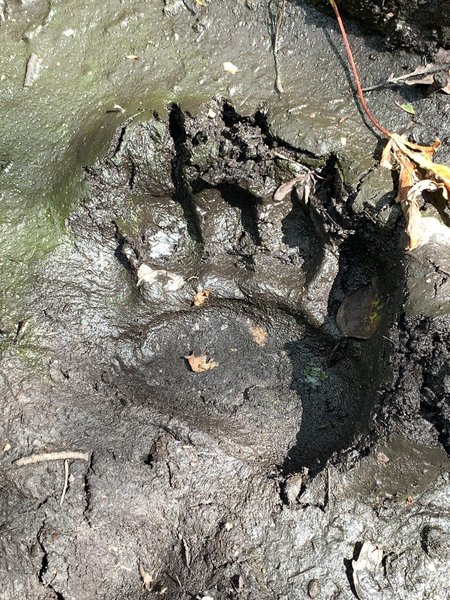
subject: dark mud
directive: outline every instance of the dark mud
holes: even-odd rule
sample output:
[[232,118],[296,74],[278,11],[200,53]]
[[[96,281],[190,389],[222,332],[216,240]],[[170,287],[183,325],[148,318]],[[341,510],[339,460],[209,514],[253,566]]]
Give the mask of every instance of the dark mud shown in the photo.
[[[19,232],[35,257],[33,242],[24,232],[29,226],[40,243],[54,216],[49,210],[34,230],[29,207],[46,200],[61,218],[61,201],[67,207],[66,234],[46,260],[37,264],[32,286],[8,295],[11,308],[0,321],[2,427],[0,441],[0,597],[6,600],[245,599],[441,600],[450,596],[448,576],[450,537],[449,425],[449,272],[448,209],[441,206],[427,211],[435,232],[414,252],[406,254],[403,217],[394,202],[396,178],[376,167],[375,139],[359,121],[337,51],[335,21],[301,3],[288,3],[280,62],[286,94],[276,95],[267,6],[253,2],[212,2],[207,6],[168,0],[160,7],[156,3],[104,4],[92,16],[81,2],[57,7],[56,18],[47,22],[47,3],[3,3],[9,55],[25,29],[45,19],[33,34],[47,73],[20,103],[9,89],[8,152],[20,156],[29,144],[31,160],[22,165],[16,157],[1,170],[9,207],[28,216]],[[386,89],[371,95],[388,126],[403,127],[419,141],[443,138],[442,158],[449,156],[446,97],[413,90]],[[377,290],[379,327],[370,339],[343,339],[335,318],[343,300],[368,285]],[[351,20],[348,28],[371,84],[417,66],[417,55],[381,52],[379,38],[365,37]],[[20,466],[20,457],[58,451],[88,452],[87,460],[53,461]],[[7,274],[25,270],[17,239],[9,233]],[[17,139],[17,122],[38,101],[44,105],[34,127]],[[375,569],[354,564],[369,542],[381,549],[381,564]],[[192,353],[209,357],[217,366],[202,373],[191,372],[186,357]],[[389,26],[410,15],[412,3],[383,3],[380,9],[395,11]],[[300,178],[297,188],[275,201],[274,192],[292,177]],[[417,115],[411,119],[393,102],[414,101]],[[224,59],[235,61],[241,69],[232,79],[221,67]],[[205,304],[193,307],[193,296],[201,289],[210,291]],[[239,31],[239,44],[231,44],[224,22]],[[409,44],[397,27],[387,42]],[[66,71],[55,66],[63,51],[69,54]],[[116,102],[126,107],[126,115],[107,113]],[[68,15],[74,13],[76,33],[67,35]],[[444,37],[431,38],[424,22],[427,50]],[[357,7],[368,15],[373,3],[360,2]],[[136,52],[141,56],[129,64],[123,56]],[[81,73],[69,69],[88,58]],[[104,72],[91,57],[104,57]]]
[[[390,47],[405,47],[432,54],[436,48],[444,46],[450,47],[450,3],[446,0],[421,0],[412,2],[408,0],[341,0],[338,5],[344,11],[360,19],[369,27],[381,32],[385,37],[385,44]],[[315,6],[324,7],[327,2],[319,0],[311,0]]]
[[[450,527],[446,451],[449,447],[448,378],[448,318],[405,318],[403,309],[409,266],[401,246],[403,222],[396,208],[386,213],[379,198],[365,192],[364,177],[355,191],[343,185],[335,157],[307,156],[274,136],[263,110],[243,117],[229,103],[211,102],[195,118],[175,105],[165,114],[119,128],[106,157],[85,172],[89,192],[68,223],[72,239],[53,256],[36,284],[39,294],[33,338],[22,328],[9,336],[9,350],[4,352],[2,377],[7,387],[1,495],[2,597],[39,599],[128,598],[218,599],[367,598],[446,598]],[[380,328],[370,340],[343,339],[334,319],[342,299],[375,279],[383,300]],[[89,461],[70,461],[68,487],[61,505],[64,478],[62,462],[18,466],[15,460],[24,455],[65,449],[91,452]],[[360,575],[356,590],[352,563],[366,540],[383,550],[383,568]],[[321,164],[307,203],[300,188],[275,202],[272,195],[283,181],[308,174],[311,164]],[[185,356],[206,353],[218,366],[202,374],[190,371]],[[210,297],[203,306],[191,306],[198,289],[209,289]],[[142,264],[160,273],[137,284]]]

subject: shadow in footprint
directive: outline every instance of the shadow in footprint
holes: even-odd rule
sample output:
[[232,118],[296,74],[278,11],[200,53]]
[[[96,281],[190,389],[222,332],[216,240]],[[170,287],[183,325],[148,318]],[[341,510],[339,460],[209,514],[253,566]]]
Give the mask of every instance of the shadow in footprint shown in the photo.
[[363,412],[360,407],[366,400],[366,391],[361,383],[361,375],[355,362],[348,356],[337,364],[331,366],[329,360],[333,349],[332,344],[317,345],[317,336],[307,340],[289,343],[285,347],[293,366],[291,389],[295,390],[301,399],[302,409],[299,430],[296,437],[296,443],[287,456],[283,468],[285,474],[296,472],[306,466],[312,475],[320,471],[334,452],[349,446],[356,432],[362,427],[361,418]]
[[[291,449],[283,465],[284,475],[297,472],[306,466],[314,476],[323,468],[334,453],[347,449],[368,431],[371,416],[378,399],[377,391],[388,372],[389,360],[393,347],[386,334],[396,315],[401,302],[404,276],[397,236],[380,230],[371,223],[360,223],[359,230],[340,245],[338,272],[329,295],[328,306],[328,315],[322,328],[307,327],[307,335],[303,339],[289,343],[285,347],[292,364],[292,388],[296,391],[301,401],[302,409],[296,443]],[[334,320],[337,308],[345,297],[371,281],[377,274],[382,301],[380,328],[370,340],[347,339],[345,344],[340,344],[336,353],[338,338]]]

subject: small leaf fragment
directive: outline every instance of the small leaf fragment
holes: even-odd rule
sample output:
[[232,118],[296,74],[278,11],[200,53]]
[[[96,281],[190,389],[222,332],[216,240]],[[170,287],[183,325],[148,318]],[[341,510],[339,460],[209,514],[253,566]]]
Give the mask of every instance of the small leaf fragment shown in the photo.
[[139,562],[139,574],[146,590],[151,591],[153,587],[153,578],[151,574],[145,569],[141,562]]
[[138,279],[137,284],[138,287],[144,283],[153,284],[156,280],[159,274],[159,270],[155,270],[150,267],[144,263],[140,265],[140,266],[137,272]]
[[166,284],[162,287],[164,291],[177,291],[182,288],[186,284],[182,276],[174,273],[169,272],[165,272],[168,280]]
[[177,291],[185,285],[185,281],[182,276],[162,269],[153,269],[144,263],[140,265],[140,266],[137,272],[138,280],[137,285],[138,287],[145,283],[152,285],[161,277],[167,281],[163,286],[163,291]]
[[414,115],[415,113],[415,109],[414,107],[410,102],[401,104],[397,102],[395,104],[404,111],[408,113]]
[[216,368],[218,365],[218,363],[209,358],[208,358],[206,354],[196,356],[193,352],[190,354],[184,356],[193,372],[200,373]]
[[384,453],[380,451],[376,453],[376,458],[379,464],[387,464],[389,461],[390,460],[388,456]]
[[41,67],[41,60],[35,52],[31,53],[27,62],[24,82],[23,87],[26,88],[30,87],[38,77]]
[[210,291],[207,289],[200,289],[194,296],[192,300],[192,305],[196,307],[200,307],[201,306],[208,300],[210,295]]
[[267,337],[268,335],[267,330],[260,326],[256,325],[257,326],[250,326],[250,330],[252,334],[254,340],[259,346],[264,347],[267,341]]
[[321,367],[310,366],[304,369],[305,380],[312,386],[318,387],[327,379],[328,375]]

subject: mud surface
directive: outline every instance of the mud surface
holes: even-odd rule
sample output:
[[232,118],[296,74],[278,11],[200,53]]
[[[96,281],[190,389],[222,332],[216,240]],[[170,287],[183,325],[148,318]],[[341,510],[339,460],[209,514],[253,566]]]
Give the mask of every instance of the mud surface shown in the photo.
[[[302,105],[294,91],[299,75],[283,69],[285,95],[273,93],[273,62],[258,75],[236,74],[235,88],[224,95],[221,81],[207,80],[203,98],[194,97],[192,81],[181,83],[186,99],[151,100],[131,75],[122,90],[150,102],[143,114],[123,114],[97,134],[109,141],[91,148],[95,161],[64,147],[73,122],[59,141],[53,129],[49,134],[57,160],[48,181],[59,171],[45,198],[64,221],[58,246],[23,279],[9,272],[4,281],[23,282],[6,304],[1,324],[1,393],[0,597],[59,600],[164,598],[177,599],[440,599],[449,597],[448,571],[450,540],[448,453],[450,446],[448,272],[447,208],[430,209],[428,216],[441,226],[416,252],[405,253],[404,221],[394,201],[396,180],[376,166],[375,141],[350,102],[336,104],[337,88],[324,87],[318,115],[315,111],[312,78],[304,78]],[[182,43],[191,48],[208,47],[210,34],[221,49],[220,16],[239,21],[244,45],[257,38],[264,47],[268,13],[250,2],[210,4],[206,11],[190,3],[165,2],[152,27],[167,27],[183,39],[182,24],[193,28]],[[292,41],[302,39],[330,48],[323,13],[292,3],[282,59],[288,63]],[[446,136],[444,100],[411,90],[419,117],[398,116],[415,136]],[[351,35],[364,54],[369,75],[378,77],[391,60],[410,68],[417,57],[384,53],[382,40],[372,37],[365,46],[356,25],[350,23]],[[344,338],[336,320],[341,304],[361,289],[371,302],[369,315],[347,309],[347,319],[360,336]],[[13,197],[31,198],[31,181],[17,172],[4,184],[10,210],[17,210]],[[63,210],[53,194],[55,181],[66,175],[65,153],[71,157],[68,205]],[[385,120],[396,119],[394,99],[404,99],[399,90],[384,90],[378,97]],[[78,458],[20,464],[22,457],[69,451],[87,452]],[[39,158],[32,148],[28,173],[45,173],[46,148]],[[204,354],[213,368],[194,373],[187,358]],[[361,560],[374,545],[380,550],[378,565]],[[295,178],[297,185],[281,195],[280,186]],[[209,296],[196,307],[195,294],[207,290]],[[315,70],[319,77],[330,68],[318,60]],[[226,58],[244,57],[236,44]],[[48,231],[50,216],[39,226]]]
[[[383,571],[368,572],[358,584],[359,597],[396,598],[408,590],[410,597],[422,598],[432,585],[436,598],[445,596],[449,526],[445,476],[448,444],[448,319],[403,319],[402,312],[404,267],[396,218],[387,227],[344,204],[335,161],[328,160],[308,202],[297,191],[274,203],[273,195],[282,180],[308,171],[296,152],[272,136],[263,113],[243,118],[229,104],[212,102],[195,119],[174,106],[165,117],[119,129],[106,158],[86,172],[90,192],[68,223],[74,241],[50,260],[38,286],[44,299],[36,326],[41,345],[31,382],[16,350],[27,345],[27,334],[19,332],[4,356],[4,380],[10,392],[5,410],[7,437],[15,446],[5,450],[2,536],[3,597],[58,598],[204,598],[308,598],[318,588],[324,598],[352,598],[356,589],[351,563],[366,540],[379,544],[385,557]],[[369,341],[343,340],[333,318],[342,299],[374,278],[378,278],[384,305],[380,328]],[[18,456],[58,449],[89,451],[89,461],[71,461],[67,492],[61,505],[63,465],[53,462],[19,467],[14,461]],[[218,366],[202,374],[190,371],[185,356],[206,353]],[[157,278],[137,283],[142,264],[159,271]],[[211,294],[202,307],[191,306],[197,290],[206,288]]]
[[[443,46],[450,47],[450,3],[446,0],[421,0],[414,2],[407,0],[342,0],[338,5],[350,14],[362,19],[366,24],[383,33],[387,45],[393,47],[401,46],[411,48],[432,54],[435,49]],[[325,2],[312,1],[317,6],[324,6]]]

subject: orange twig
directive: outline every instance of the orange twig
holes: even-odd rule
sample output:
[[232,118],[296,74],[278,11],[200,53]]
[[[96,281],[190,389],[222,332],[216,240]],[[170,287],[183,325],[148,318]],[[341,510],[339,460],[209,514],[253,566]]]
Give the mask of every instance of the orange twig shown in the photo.
[[380,124],[370,111],[367,105],[362,88],[358,72],[350,45],[344,25],[337,6],[335,0],[328,0],[333,9],[342,35],[346,51],[356,85],[358,96],[363,109],[368,118],[379,131],[389,138],[392,136],[392,133]]

